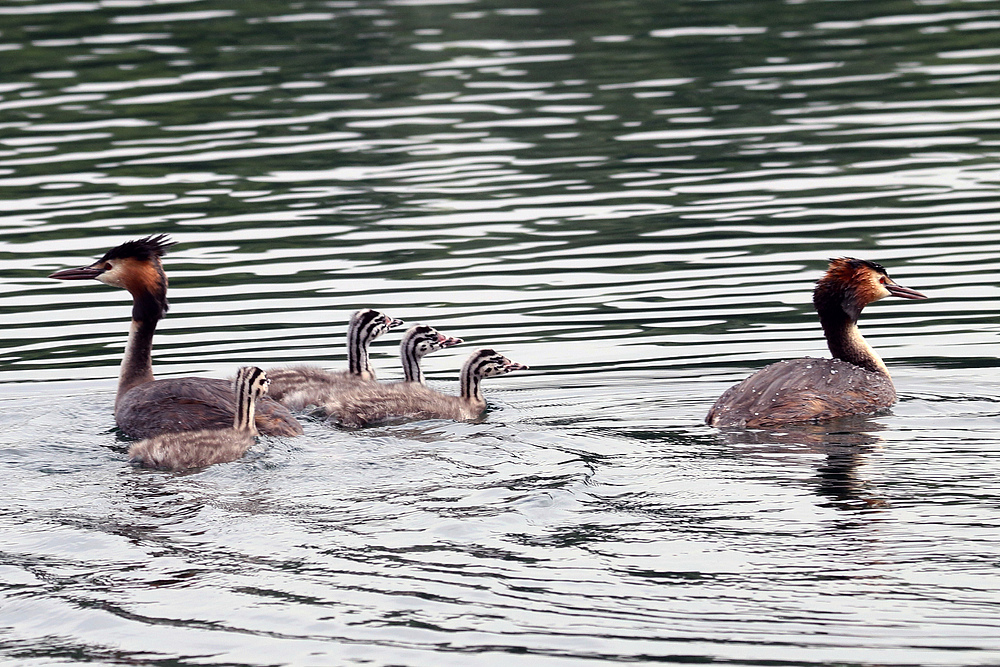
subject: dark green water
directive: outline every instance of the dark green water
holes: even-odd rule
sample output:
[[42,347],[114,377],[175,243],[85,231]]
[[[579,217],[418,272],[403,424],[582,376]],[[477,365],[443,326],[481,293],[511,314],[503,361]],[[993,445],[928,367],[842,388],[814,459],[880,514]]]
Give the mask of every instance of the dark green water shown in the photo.
[[[101,2],[6,2],[0,7],[0,656],[12,664],[303,665],[548,665],[608,662],[758,665],[984,665],[999,663],[1000,412],[996,371],[1000,234],[1000,2],[534,2],[233,2],[108,0]],[[131,470],[111,413],[129,312],[128,295],[103,285],[49,281],[50,271],[88,263],[114,244],[164,232],[179,243],[165,259],[172,307],[155,338],[156,374],[229,376],[241,364],[315,363],[343,367],[348,314],[367,305],[468,341],[425,360],[432,385],[453,392],[460,362],[476,347],[491,346],[532,369],[486,382],[491,409],[481,423],[426,422],[347,432],[307,420],[305,438],[261,440],[244,460],[183,475]],[[827,353],[809,297],[829,258],[846,255],[880,261],[900,283],[927,293],[928,301],[885,300],[867,308],[860,327],[891,369],[901,401],[888,413],[787,433],[722,433],[701,423],[722,390],[772,360]],[[373,349],[380,378],[401,377],[392,333]]]

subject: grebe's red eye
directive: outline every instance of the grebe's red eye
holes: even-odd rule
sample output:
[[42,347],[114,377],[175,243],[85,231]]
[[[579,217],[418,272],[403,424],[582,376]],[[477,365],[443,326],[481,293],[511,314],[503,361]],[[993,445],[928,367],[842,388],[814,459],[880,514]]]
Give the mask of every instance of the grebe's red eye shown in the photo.
[[884,285],[887,281],[887,279],[885,276],[881,276],[883,277],[880,277],[879,282]]

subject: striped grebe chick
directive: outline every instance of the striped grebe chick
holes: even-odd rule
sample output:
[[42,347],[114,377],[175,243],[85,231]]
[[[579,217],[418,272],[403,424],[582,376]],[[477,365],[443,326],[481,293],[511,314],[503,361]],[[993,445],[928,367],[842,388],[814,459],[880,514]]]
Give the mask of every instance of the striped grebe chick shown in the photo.
[[491,349],[484,349],[473,352],[461,369],[459,396],[444,394],[431,389],[425,385],[413,382],[361,385],[331,397],[324,406],[330,421],[349,427],[356,427],[392,421],[407,421],[433,419],[470,420],[481,416],[487,405],[480,386],[482,379],[507,374],[514,371],[528,369],[526,365],[514,362]]
[[795,422],[820,421],[851,415],[871,413],[890,406],[896,399],[896,392],[886,365],[861,335],[856,325],[862,309],[867,305],[890,295],[911,299],[926,299],[923,294],[895,283],[878,263],[851,258],[832,259],[827,271],[814,288],[813,300],[833,359],[803,358],[771,364],[723,393],[707,415],[706,422],[713,426],[732,426],[756,428],[772,428]]
[[404,382],[411,382],[425,385],[425,378],[420,365],[422,358],[429,354],[464,342],[461,338],[447,337],[431,326],[421,324],[412,327],[405,333],[400,345],[400,354],[404,375]]
[[376,375],[370,361],[369,347],[373,341],[391,329],[403,324],[402,320],[392,318],[377,310],[366,308],[352,314],[347,333],[347,351],[348,369],[343,371],[331,371],[311,365],[272,368],[267,371],[272,381],[271,396],[291,409],[300,410],[307,406],[321,403],[329,392],[352,386],[356,383],[375,382]]
[[267,393],[268,381],[265,373],[257,367],[242,367],[237,373],[232,389],[237,407],[232,428],[224,429],[204,429],[186,432],[165,433],[136,442],[129,449],[129,460],[134,466],[171,470],[179,470],[200,467],[237,460],[253,445],[258,432],[254,422],[255,404],[260,397]]
[[[48,277],[64,280],[94,279],[111,286],[128,290],[133,299],[131,327],[121,365],[114,412],[116,421],[122,432],[133,437],[148,437],[166,432],[187,431],[204,428],[226,428],[232,423],[236,410],[230,381],[219,379],[189,377],[154,380],[151,359],[152,340],[157,326],[168,310],[167,293],[168,281],[160,259],[173,243],[163,234],[128,242],[111,249],[91,265],[54,272]],[[303,434],[302,427],[287,409],[271,399],[265,398],[258,407],[256,418],[257,429],[263,434],[287,436]]]

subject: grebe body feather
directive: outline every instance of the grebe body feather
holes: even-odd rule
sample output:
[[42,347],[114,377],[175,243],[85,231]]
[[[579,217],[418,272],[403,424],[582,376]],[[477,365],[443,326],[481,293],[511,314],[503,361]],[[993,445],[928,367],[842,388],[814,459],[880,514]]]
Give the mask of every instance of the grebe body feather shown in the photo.
[[708,415],[708,423],[715,426],[734,426],[756,428],[775,428],[788,423],[826,420],[850,415],[870,413],[892,406],[896,399],[896,391],[888,374],[870,371],[840,359],[800,358],[771,364],[723,393]]

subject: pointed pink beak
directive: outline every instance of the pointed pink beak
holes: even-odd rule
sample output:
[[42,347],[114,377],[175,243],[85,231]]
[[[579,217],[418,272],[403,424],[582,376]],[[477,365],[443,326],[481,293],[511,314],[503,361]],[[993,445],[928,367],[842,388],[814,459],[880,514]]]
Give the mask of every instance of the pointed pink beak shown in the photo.
[[504,370],[507,372],[511,372],[519,370],[528,370],[529,366],[508,360],[504,364]]
[[464,339],[453,337],[447,337],[439,333],[438,336],[438,343],[442,348],[446,348],[464,343]]

